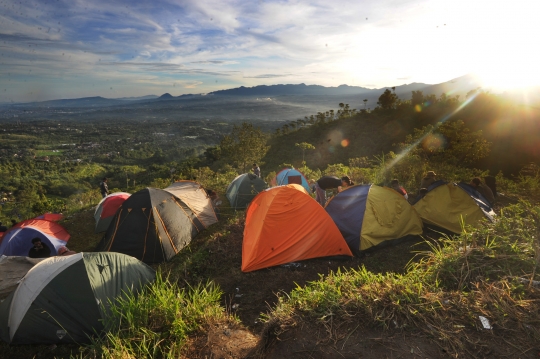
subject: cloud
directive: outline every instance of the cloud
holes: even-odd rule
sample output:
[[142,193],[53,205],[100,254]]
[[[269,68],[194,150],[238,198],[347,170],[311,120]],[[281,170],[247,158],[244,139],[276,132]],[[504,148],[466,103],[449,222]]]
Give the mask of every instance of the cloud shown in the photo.
[[[288,81],[334,86],[343,83],[376,87],[393,86],[397,81],[436,82],[456,77],[468,71],[471,62],[478,64],[486,63],[486,53],[494,59],[506,32],[514,39],[505,43],[519,44],[527,36],[520,36],[528,26],[535,25],[533,11],[527,11],[526,0],[517,0],[511,9],[500,10],[490,2],[470,4],[465,0],[458,0],[450,7],[444,3],[427,0],[366,0],[361,2],[316,0],[303,1],[293,0],[166,0],[127,2],[104,0],[84,0],[41,2],[21,2],[13,0],[3,0],[0,22],[0,62],[2,66],[1,80],[6,72],[20,74],[18,86],[25,88],[31,84],[38,87],[55,81],[60,93],[64,83],[87,76],[99,81],[114,77],[135,81],[142,76],[156,76],[158,81],[147,86],[158,86],[168,78],[180,86],[194,84],[205,93],[219,86],[251,86]],[[470,33],[482,34],[483,45],[478,42]],[[141,95],[156,88],[140,86]],[[515,44],[512,53],[519,57],[520,51]],[[492,16],[482,16],[487,8]],[[437,23],[449,26],[436,28]],[[32,77],[26,74],[32,67]]]
[[250,76],[242,76],[245,78],[264,79],[276,78],[289,77],[293,75],[289,74],[260,74],[262,75]]
[[189,89],[193,89],[202,84],[204,83],[200,81],[195,81],[190,83],[186,83],[182,86],[185,88]]

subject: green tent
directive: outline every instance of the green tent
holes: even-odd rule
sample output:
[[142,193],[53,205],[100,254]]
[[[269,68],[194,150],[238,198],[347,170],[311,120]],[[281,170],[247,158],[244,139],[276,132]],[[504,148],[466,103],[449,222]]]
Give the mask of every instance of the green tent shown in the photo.
[[236,177],[229,185],[226,192],[226,196],[234,209],[245,209],[257,194],[268,188],[268,184],[260,178],[250,173],[246,173]]
[[156,278],[153,269],[133,257],[117,253],[79,253],[74,255],[61,257],[52,257],[42,261],[29,270],[15,291],[0,304],[0,338],[8,343],[19,344],[81,343],[88,342],[90,337],[101,332],[104,328],[103,321],[107,316],[110,303],[130,290],[137,291]]

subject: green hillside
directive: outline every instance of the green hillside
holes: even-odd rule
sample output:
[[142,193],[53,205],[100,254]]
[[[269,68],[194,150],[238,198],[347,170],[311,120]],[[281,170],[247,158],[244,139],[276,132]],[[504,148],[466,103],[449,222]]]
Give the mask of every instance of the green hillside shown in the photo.
[[[177,147],[162,136],[120,140],[103,132],[94,144],[59,153],[41,162],[34,152],[53,148],[49,140],[35,138],[36,146],[30,149],[22,136],[1,144],[0,188],[3,193],[0,222],[24,219],[48,211],[62,211],[67,217],[61,223],[72,236],[68,246],[75,251],[92,251],[102,237],[93,233],[93,209],[100,199],[97,187],[100,177],[110,177],[109,188],[133,193],[146,186],[164,188],[177,179],[192,179],[218,192],[223,202],[220,222],[202,232],[172,260],[157,266],[159,280],[141,295],[114,304],[109,333],[87,345],[39,346],[0,346],[0,357],[81,358],[226,358],[383,357],[391,351],[397,357],[462,358],[497,357],[536,358],[540,352],[540,286],[540,210],[540,177],[539,158],[532,143],[538,127],[534,110],[498,101],[496,96],[481,93],[467,104],[445,96],[399,101],[388,91],[377,110],[355,112],[342,103],[339,111],[318,114],[292,123],[282,124],[270,134],[251,123],[233,124],[216,142],[198,150]],[[493,223],[486,221],[479,228],[465,227],[461,235],[452,235],[426,227],[423,234],[351,259],[314,258],[293,266],[280,266],[247,273],[240,271],[245,213],[231,209],[224,195],[228,185],[238,174],[248,171],[253,162],[259,163],[267,180],[284,165],[293,165],[311,179],[325,174],[348,175],[356,182],[386,185],[396,177],[414,199],[427,169],[448,181],[469,181],[474,177],[496,176],[499,195],[494,207],[498,219]],[[504,126],[509,117],[523,124],[514,129]],[[71,161],[70,152],[77,150],[83,161]],[[68,143],[72,138],[64,134],[63,142]],[[488,329],[480,317],[488,320]]]

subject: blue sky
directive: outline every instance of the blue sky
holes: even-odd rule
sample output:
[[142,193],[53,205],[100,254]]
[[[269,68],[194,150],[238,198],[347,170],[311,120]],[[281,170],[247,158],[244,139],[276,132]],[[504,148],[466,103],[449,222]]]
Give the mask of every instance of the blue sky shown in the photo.
[[254,0],[250,1],[206,0],[158,1],[47,0],[33,1],[0,0],[0,102],[16,102],[92,96],[123,97],[170,93],[175,96],[187,93],[203,93],[232,87],[284,83],[300,83],[336,86],[343,84],[375,88],[414,82],[439,83],[469,73],[476,73],[492,86],[506,87],[540,84],[537,68],[540,58],[540,51],[536,43],[540,32],[538,17],[540,1],[442,0],[284,1]]

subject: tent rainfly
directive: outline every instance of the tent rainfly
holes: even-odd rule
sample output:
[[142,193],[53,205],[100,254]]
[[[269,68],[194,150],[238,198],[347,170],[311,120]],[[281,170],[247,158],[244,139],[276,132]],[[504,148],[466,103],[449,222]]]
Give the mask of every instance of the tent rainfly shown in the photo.
[[0,247],[0,254],[8,256],[27,256],[30,250],[33,246],[31,240],[36,237],[40,238],[42,243],[51,249],[51,255],[56,255],[59,248],[66,245],[70,237],[69,233],[58,223],[42,219],[30,219],[19,223],[10,229],[4,234]]
[[387,241],[398,239],[410,235],[420,235],[422,231],[422,221],[414,209],[401,194],[390,188],[371,185],[357,185],[345,189],[330,200],[325,208],[334,221],[353,252],[357,254],[362,251],[381,244]]
[[330,217],[318,203],[308,195],[302,186],[295,184],[273,187],[258,194],[247,208],[242,251],[242,271],[247,272],[300,260],[321,257],[341,255],[352,256],[352,254],[338,229]]
[[118,210],[112,222],[95,251],[106,251],[123,253],[139,259],[148,264],[159,263],[170,259],[191,242],[194,237],[205,228],[203,221],[190,207],[187,203],[167,191],[153,188],[147,188],[137,192],[129,197]]
[[170,193],[185,203],[199,220],[206,227],[218,222],[218,216],[212,200],[208,195],[203,187],[197,182],[183,180],[175,182],[163,190]]
[[130,193],[122,192],[115,192],[102,199],[96,207],[94,215],[95,220],[96,224],[95,229],[95,233],[103,232],[106,231],[112,221],[116,212],[121,206],[124,201],[132,195]]
[[488,202],[482,195],[469,185],[465,183],[449,183],[442,181],[437,181],[430,186],[427,193],[413,205],[424,222],[428,225],[442,228],[455,233],[461,233],[463,229],[462,224],[478,227],[484,219],[494,220],[495,214]]
[[251,173],[247,173],[238,176],[230,183],[226,191],[226,196],[230,203],[231,207],[237,210],[246,208],[256,195],[268,187],[268,185],[260,178]]
[[104,321],[110,313],[109,306],[111,302],[131,291],[137,292],[146,284],[155,280],[155,273],[153,269],[132,257],[117,253],[79,253],[71,256],[47,258],[35,265],[23,278],[15,291],[8,296],[0,305],[0,336],[6,343],[17,344],[88,343],[93,335],[100,333],[104,328]]
[[297,184],[302,186],[308,193],[312,193],[307,180],[303,174],[299,170],[289,168],[285,168],[278,172],[275,177],[272,184],[278,186],[290,184]]

